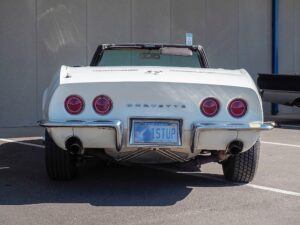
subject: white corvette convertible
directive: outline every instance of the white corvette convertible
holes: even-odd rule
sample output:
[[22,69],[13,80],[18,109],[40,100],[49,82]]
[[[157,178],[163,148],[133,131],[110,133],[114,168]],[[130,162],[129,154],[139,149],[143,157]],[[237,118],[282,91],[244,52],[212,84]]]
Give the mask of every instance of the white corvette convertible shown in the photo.
[[260,131],[273,129],[272,124],[264,123],[261,98],[251,77],[245,70],[210,69],[203,48],[198,46],[133,44],[125,45],[112,45],[100,45],[95,53],[90,66],[86,67],[74,67],[62,66],[60,70],[54,77],[50,85],[46,90],[43,97],[43,119],[39,124],[46,128],[45,136],[46,154],[46,166],[49,177],[56,180],[74,179],[79,161],[86,156],[97,156],[103,159],[119,162],[150,164],[156,164],[177,163],[183,165],[199,165],[209,162],[218,162],[222,165],[225,178],[237,182],[249,182],[253,179],[257,167],[260,147],[259,143]]

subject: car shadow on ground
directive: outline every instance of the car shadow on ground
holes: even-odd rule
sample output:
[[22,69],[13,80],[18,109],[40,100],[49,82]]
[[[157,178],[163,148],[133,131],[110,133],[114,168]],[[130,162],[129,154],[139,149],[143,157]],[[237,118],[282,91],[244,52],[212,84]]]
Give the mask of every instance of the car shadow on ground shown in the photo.
[[[44,162],[44,149],[12,143],[2,143],[0,146],[0,205],[17,205],[47,203],[88,203],[94,206],[166,206],[173,205],[187,197],[194,187],[229,187],[237,184],[228,182],[189,176],[182,174],[177,174],[159,170],[138,166],[127,166],[115,165],[103,166],[98,160],[92,159],[88,164],[84,164],[80,169],[77,179],[71,181],[63,182],[52,181],[47,177]],[[218,179],[224,179],[219,175],[211,175]]]

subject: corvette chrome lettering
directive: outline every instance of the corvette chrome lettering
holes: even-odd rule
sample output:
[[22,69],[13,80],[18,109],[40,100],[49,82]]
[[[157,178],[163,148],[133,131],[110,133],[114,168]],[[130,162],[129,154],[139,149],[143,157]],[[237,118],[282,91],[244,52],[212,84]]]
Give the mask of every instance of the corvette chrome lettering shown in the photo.
[[188,106],[181,104],[172,104],[174,105],[168,104],[149,104],[133,103],[135,104],[131,103],[129,103],[125,105],[127,106],[125,107],[132,108],[169,108],[167,109],[172,108],[174,108],[179,109],[177,108],[186,109],[187,107]]

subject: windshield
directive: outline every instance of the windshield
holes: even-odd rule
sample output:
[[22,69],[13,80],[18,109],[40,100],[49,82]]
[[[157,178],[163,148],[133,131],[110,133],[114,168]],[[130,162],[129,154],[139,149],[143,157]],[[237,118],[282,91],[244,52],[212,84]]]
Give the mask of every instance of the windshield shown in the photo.
[[[102,56],[97,65],[98,66],[157,66],[180,67],[186,67],[201,68],[200,59],[198,51],[193,51],[188,49],[184,49],[180,50],[179,48],[175,49],[168,50],[160,49],[145,49],[123,48],[118,49],[104,49]],[[181,50],[184,53],[179,54]]]

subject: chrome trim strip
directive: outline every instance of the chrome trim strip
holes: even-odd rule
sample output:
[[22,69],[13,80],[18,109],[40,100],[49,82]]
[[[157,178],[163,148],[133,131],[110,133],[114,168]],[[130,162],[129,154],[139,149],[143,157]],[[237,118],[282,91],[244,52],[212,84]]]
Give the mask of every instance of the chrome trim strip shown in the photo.
[[186,159],[180,156],[174,152],[171,151],[167,149],[162,149],[160,150],[160,149],[156,151],[162,152],[166,153],[165,154],[170,156],[176,159],[178,160],[176,161],[184,162],[188,161],[191,159]]
[[275,124],[271,122],[267,122],[263,123],[259,122],[243,123],[204,123],[198,122],[193,124],[193,128],[195,128],[203,130],[216,130],[220,129],[225,130],[272,130]]
[[70,127],[72,128],[77,127],[81,128],[86,127],[105,128],[111,128],[115,130],[116,138],[116,148],[119,152],[120,151],[122,147],[122,143],[123,129],[122,122],[119,120],[104,120],[88,121],[74,120],[71,120],[63,122],[45,121],[39,121],[38,124],[43,127],[49,128],[58,127]]
[[243,130],[241,131],[248,130],[261,131],[272,130],[276,124],[272,122],[266,122],[264,123],[260,122],[240,123],[209,123],[197,122],[193,124],[192,135],[192,139],[191,152],[193,153],[198,145],[198,138],[201,131],[206,130],[232,130],[236,131]]

